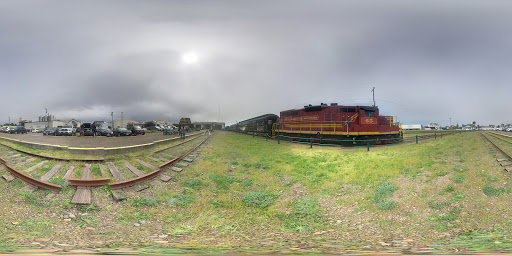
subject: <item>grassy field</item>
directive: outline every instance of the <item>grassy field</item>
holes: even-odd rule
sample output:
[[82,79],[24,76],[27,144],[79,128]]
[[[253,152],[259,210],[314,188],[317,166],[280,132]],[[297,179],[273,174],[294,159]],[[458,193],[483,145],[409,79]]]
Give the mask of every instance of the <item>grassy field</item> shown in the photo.
[[[510,177],[497,163],[478,133],[465,133],[412,144],[373,148],[368,152],[365,148],[349,149],[334,147],[320,147],[288,143],[282,143],[244,135],[219,132],[213,136],[196,161],[179,173],[171,173],[175,182],[159,184],[141,192],[127,192],[129,199],[119,203],[112,202],[108,186],[93,191],[93,204],[89,206],[74,206],[68,203],[74,189],[66,186],[60,194],[47,198],[48,192],[20,193],[21,183],[0,181],[0,207],[7,210],[0,212],[0,228],[4,234],[0,239],[0,251],[7,251],[24,246],[47,248],[62,248],[62,244],[71,248],[111,248],[132,246],[144,251],[164,253],[190,249],[201,250],[273,251],[287,253],[358,251],[363,252],[386,251],[428,252],[437,251],[512,251],[511,219],[512,209]],[[63,218],[71,212],[77,217],[70,220]]]

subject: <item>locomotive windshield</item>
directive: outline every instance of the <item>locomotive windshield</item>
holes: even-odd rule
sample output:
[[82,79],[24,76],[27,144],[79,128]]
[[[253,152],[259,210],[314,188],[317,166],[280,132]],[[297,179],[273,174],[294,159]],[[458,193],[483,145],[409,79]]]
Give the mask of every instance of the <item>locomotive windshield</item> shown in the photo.
[[369,110],[365,110],[365,117],[375,117],[374,111]]

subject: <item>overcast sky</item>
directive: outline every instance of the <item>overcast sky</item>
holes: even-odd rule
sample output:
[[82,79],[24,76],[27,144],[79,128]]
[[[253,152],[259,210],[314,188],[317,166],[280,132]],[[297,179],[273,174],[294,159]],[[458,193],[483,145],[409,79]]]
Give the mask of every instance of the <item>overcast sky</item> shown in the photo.
[[[0,122],[17,121],[19,117],[35,120],[45,113],[45,108],[59,119],[66,120],[73,118],[84,121],[109,120],[112,111],[116,120],[124,119],[177,121],[181,117],[189,117],[194,121],[223,121],[230,123],[263,114],[301,107],[305,105],[336,102],[343,105],[372,105],[371,89],[375,87],[375,98],[382,114],[397,116],[406,124],[438,122],[443,125],[468,123],[491,124],[512,123],[512,1],[418,1],[361,1],[322,0],[196,1],[128,1],[48,1],[0,0]],[[183,61],[183,55],[194,53],[198,60]]]

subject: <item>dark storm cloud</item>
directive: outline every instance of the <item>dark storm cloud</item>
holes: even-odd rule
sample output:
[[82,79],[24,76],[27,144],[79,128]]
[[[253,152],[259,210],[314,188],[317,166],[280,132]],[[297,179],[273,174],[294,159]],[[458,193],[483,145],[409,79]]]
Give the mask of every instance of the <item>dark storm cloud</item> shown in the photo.
[[[0,1],[0,81],[3,91],[0,101],[0,122],[23,117],[35,120],[46,108],[60,119],[76,118],[83,120],[109,120],[111,111],[118,120],[122,111],[125,119],[175,121],[184,115],[199,121],[223,120],[229,122],[321,102],[365,105],[372,104],[370,89],[375,86],[377,103],[385,114],[398,115],[404,123],[453,122],[465,123],[475,121],[483,124],[511,122],[509,97],[511,77],[508,69],[512,63],[511,5],[502,1],[325,1],[115,1]],[[180,57],[189,50],[197,53],[199,61],[191,65],[184,64]]]

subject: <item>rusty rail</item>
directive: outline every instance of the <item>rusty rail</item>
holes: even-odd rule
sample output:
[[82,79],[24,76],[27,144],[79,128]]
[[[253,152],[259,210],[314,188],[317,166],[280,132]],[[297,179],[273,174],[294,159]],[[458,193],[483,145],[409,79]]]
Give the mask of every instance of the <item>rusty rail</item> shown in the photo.
[[61,186],[36,179],[19,171],[8,165],[4,159],[0,157],[0,162],[5,165],[9,172],[14,176],[34,186],[46,189],[57,192],[59,192],[62,188]]
[[72,161],[91,162],[101,162],[106,161],[103,159],[75,159],[54,157],[41,155],[39,154],[33,153],[26,151],[14,148],[14,147],[1,143],[0,142],[1,145],[11,149],[31,156],[43,158],[51,160],[68,161]]
[[175,163],[178,162],[187,156],[194,151],[205,142],[209,139],[210,135],[208,137],[191,150],[182,156],[180,157],[175,158],[172,160],[159,166],[159,169],[147,174],[128,180],[111,183],[110,184],[110,189],[113,190],[121,189],[127,187],[133,186],[141,182],[148,180],[150,180],[158,176],[165,167],[171,166]]
[[192,141],[200,137],[200,136],[201,135],[199,134],[195,134],[192,136],[198,135],[199,135],[199,136],[197,136],[193,138],[186,141],[184,141],[175,145],[159,150],[158,150],[152,153],[159,153],[172,148],[179,146]]
[[110,181],[110,178],[89,179],[79,179],[71,178],[67,180],[70,182],[70,185],[84,187],[94,187],[99,186],[108,185]]
[[512,156],[507,153],[504,151],[498,146],[488,138],[483,133],[479,133],[488,141],[502,153],[510,159],[508,160],[511,160],[512,162]]

